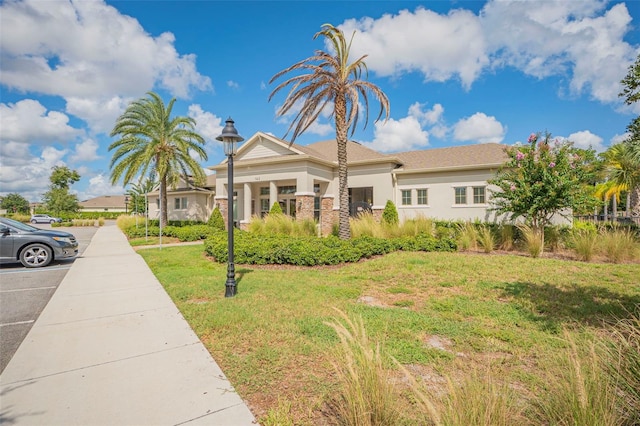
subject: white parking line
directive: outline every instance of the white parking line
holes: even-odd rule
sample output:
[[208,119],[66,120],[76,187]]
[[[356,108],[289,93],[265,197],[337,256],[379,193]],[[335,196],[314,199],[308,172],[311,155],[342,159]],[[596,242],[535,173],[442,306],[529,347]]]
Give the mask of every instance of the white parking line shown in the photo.
[[50,267],[34,269],[29,269],[25,268],[25,269],[14,270],[4,271],[0,271],[0,275],[9,274],[21,273],[42,272],[60,270],[64,270],[69,269],[72,267],[70,266],[61,266],[57,267]]
[[45,289],[54,289],[58,287],[54,286],[49,286],[47,287],[35,287],[20,289],[4,290],[0,290],[0,294],[1,293],[20,292],[23,291],[42,290]]
[[26,321],[22,321],[10,323],[0,324],[0,327],[7,326],[18,325],[29,324],[35,322],[35,320],[30,320]]

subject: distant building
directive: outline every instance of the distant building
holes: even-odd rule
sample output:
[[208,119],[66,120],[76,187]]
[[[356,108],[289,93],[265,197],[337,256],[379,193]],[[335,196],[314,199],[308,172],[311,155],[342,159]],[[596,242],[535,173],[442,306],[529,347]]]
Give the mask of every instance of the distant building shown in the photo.
[[89,212],[120,212],[124,213],[128,210],[125,204],[126,195],[106,195],[79,202],[82,211]]

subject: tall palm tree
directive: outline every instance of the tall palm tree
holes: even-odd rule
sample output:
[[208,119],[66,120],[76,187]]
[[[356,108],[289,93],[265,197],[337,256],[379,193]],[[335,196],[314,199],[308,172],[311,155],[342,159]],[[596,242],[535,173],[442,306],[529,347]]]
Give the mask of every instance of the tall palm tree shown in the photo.
[[147,92],[148,97],[138,99],[130,104],[122,115],[117,119],[111,135],[120,137],[109,146],[109,150],[115,150],[110,164],[112,185],[116,183],[122,178],[124,185],[130,184],[136,175],[144,176],[156,175],[160,184],[160,197],[162,210],[161,223],[164,227],[167,223],[167,186],[175,187],[181,177],[185,179],[191,175],[197,181],[205,181],[205,174],[194,156],[207,161],[203,137],[194,131],[195,119],[183,116],[171,117],[172,108],[175,102],[175,97],[166,106],[160,96],[152,92]]
[[365,128],[368,121],[368,94],[372,94],[380,102],[380,110],[375,122],[385,114],[385,122],[389,117],[389,100],[382,90],[374,84],[362,79],[363,70],[366,78],[368,71],[364,55],[353,62],[348,61],[353,38],[347,43],[342,30],[326,23],[319,32],[314,35],[314,40],[321,35],[330,42],[332,52],[316,50],[314,55],[298,62],[274,75],[269,84],[286,74],[302,72],[291,77],[277,86],[270,95],[269,100],[286,87],[291,86],[287,96],[278,112],[279,116],[285,115],[288,111],[300,108],[289,127],[286,136],[293,130],[291,143],[311,126],[326,107],[332,108],[331,115],[335,123],[338,163],[339,193],[339,238],[350,239],[347,172],[347,150],[348,134],[353,135],[357,126],[360,109],[360,95],[364,102]]

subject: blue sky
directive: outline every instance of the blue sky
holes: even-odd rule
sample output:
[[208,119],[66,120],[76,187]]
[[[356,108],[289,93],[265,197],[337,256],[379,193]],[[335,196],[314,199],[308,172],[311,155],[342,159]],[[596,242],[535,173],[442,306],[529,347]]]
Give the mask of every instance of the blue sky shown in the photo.
[[[83,178],[71,188],[83,200],[102,195],[123,194],[127,187],[110,185],[109,131],[128,103],[154,90],[166,100],[177,98],[174,113],[195,117],[198,131],[205,137],[208,160],[201,163],[204,168],[224,160],[221,144],[215,141],[229,115],[245,140],[259,130],[282,138],[291,118],[275,116],[285,93],[268,102],[273,87],[268,81],[277,72],[325,47],[320,39],[312,38],[325,22],[342,28],[349,37],[355,32],[352,56],[368,55],[369,79],[388,95],[392,113],[387,123],[373,123],[379,106],[372,101],[369,126],[358,128],[353,139],[380,151],[389,152],[491,142],[510,144],[526,140],[531,132],[544,131],[572,140],[578,146],[602,150],[624,138],[626,125],[640,113],[640,107],[626,108],[619,99],[620,81],[640,52],[640,1],[425,1],[68,1],[56,0],[18,1],[4,0],[0,5],[0,196],[16,191],[31,201],[39,201],[47,188],[51,167],[62,164],[78,171]],[[325,116],[296,142],[306,144],[335,137],[332,123]]]

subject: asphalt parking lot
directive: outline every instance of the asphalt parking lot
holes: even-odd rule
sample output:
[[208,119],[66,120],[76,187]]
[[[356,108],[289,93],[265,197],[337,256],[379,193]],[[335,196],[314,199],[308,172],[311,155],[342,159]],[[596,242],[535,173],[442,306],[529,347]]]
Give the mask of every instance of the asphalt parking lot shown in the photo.
[[[2,265],[0,269],[0,373],[3,371],[26,336],[34,323],[51,298],[76,259],[67,259],[65,260],[54,260],[49,266],[42,268],[27,269],[19,263]],[[94,227],[55,228],[73,233],[79,244],[79,256],[80,258],[98,229]],[[52,228],[47,224],[34,225],[44,229]]]

